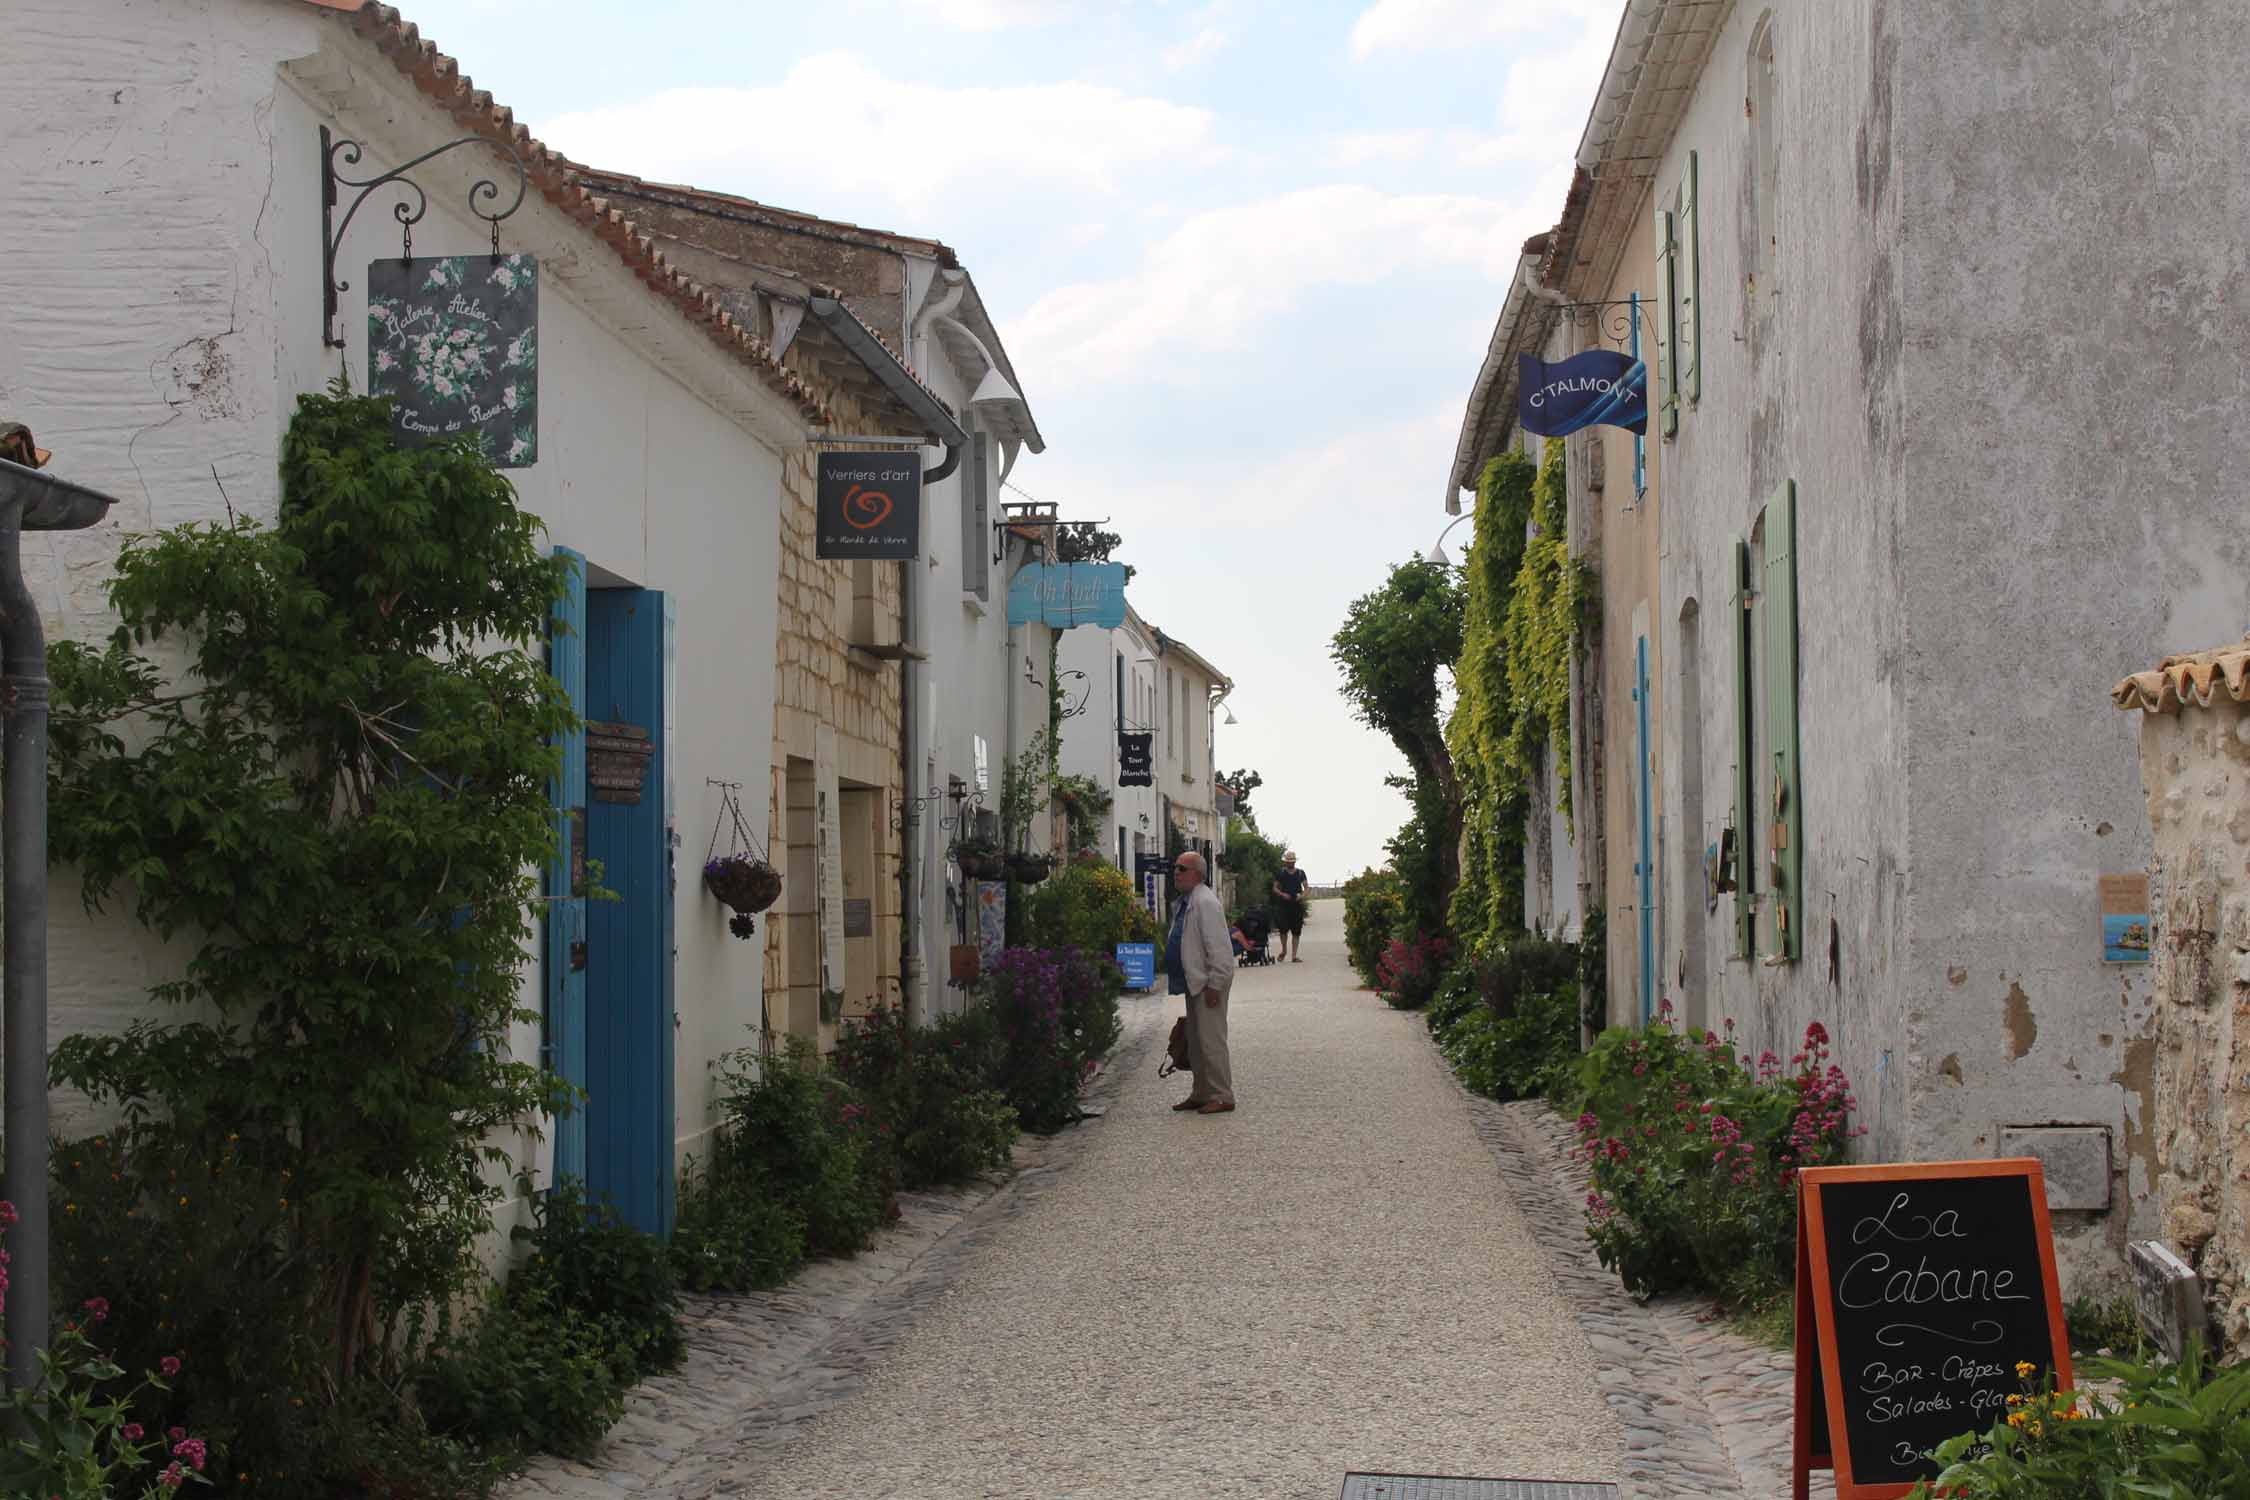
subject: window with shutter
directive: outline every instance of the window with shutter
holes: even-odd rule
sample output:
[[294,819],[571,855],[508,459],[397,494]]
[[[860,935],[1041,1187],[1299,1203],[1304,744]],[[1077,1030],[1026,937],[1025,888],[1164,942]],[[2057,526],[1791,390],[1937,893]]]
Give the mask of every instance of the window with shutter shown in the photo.
[[1766,687],[1766,745],[1770,764],[1767,886],[1772,894],[1767,950],[1774,959],[1795,960],[1802,954],[1802,825],[1798,696],[1798,641],[1795,500],[1793,481],[1785,481],[1769,502],[1766,514],[1766,597],[1764,603]]
[[[1637,430],[1633,435],[1635,504],[1646,492],[1645,434]],[[1630,355],[1636,362],[1643,358],[1641,330],[1642,297],[1636,289],[1630,295],[1631,330],[1630,337]]]
[[961,489],[962,545],[962,588],[982,600],[989,600],[992,535],[989,522],[989,493],[991,478],[991,436],[985,432],[973,433],[962,470]]
[[1752,839],[1758,824],[1755,801],[1755,713],[1752,698],[1752,608],[1755,594],[1750,547],[1739,535],[1732,541],[1735,579],[1729,607],[1733,620],[1733,667],[1736,752],[1733,826],[1735,841],[1734,876],[1735,954],[1746,959],[1755,956],[1755,920],[1758,858]]

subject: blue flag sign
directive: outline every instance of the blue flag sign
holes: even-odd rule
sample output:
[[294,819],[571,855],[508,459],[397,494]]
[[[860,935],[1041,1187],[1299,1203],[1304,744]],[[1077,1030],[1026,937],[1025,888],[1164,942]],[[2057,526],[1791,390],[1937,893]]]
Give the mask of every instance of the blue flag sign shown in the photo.
[[1645,432],[1647,413],[1647,367],[1639,358],[1609,350],[1591,350],[1553,364],[1528,354],[1519,356],[1519,425],[1528,433],[1544,436],[1562,436],[1592,425],[1614,425],[1638,434]]
[[1008,624],[1040,623],[1059,629],[1083,624],[1112,629],[1122,625],[1125,612],[1126,565],[1118,563],[1027,564],[1018,571],[1010,585],[1008,601]]

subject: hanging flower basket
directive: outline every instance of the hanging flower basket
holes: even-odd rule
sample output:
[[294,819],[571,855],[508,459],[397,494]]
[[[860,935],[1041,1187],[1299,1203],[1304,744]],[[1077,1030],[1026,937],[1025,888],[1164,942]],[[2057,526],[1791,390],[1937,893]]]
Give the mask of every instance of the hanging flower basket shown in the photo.
[[778,899],[782,889],[782,877],[765,861],[745,853],[710,860],[704,867],[703,877],[706,887],[723,904],[746,916],[767,909]]
[[965,843],[955,847],[954,856],[965,877],[976,879],[1003,879],[1007,873],[1007,862],[998,852],[987,845]]
[[1047,878],[1052,868],[1047,856],[1018,854],[1008,856],[1003,864],[1008,877],[1022,884],[1036,884]]

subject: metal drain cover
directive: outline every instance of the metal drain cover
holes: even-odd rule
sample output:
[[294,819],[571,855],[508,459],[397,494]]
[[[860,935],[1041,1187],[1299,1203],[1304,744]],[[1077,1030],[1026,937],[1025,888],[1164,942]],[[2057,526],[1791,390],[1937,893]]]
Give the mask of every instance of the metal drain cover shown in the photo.
[[1340,1500],[1619,1500],[1619,1489],[1615,1484],[1541,1480],[1350,1473],[1345,1476]]

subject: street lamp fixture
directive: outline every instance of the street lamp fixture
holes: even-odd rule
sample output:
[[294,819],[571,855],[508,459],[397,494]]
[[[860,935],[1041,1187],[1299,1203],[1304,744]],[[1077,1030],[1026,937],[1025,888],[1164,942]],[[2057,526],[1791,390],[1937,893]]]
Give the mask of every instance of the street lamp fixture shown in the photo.
[[1465,513],[1455,519],[1440,533],[1438,538],[1422,556],[1422,561],[1433,566],[1449,566],[1450,560],[1442,545],[1444,537],[1460,524],[1473,518],[1473,513]]

